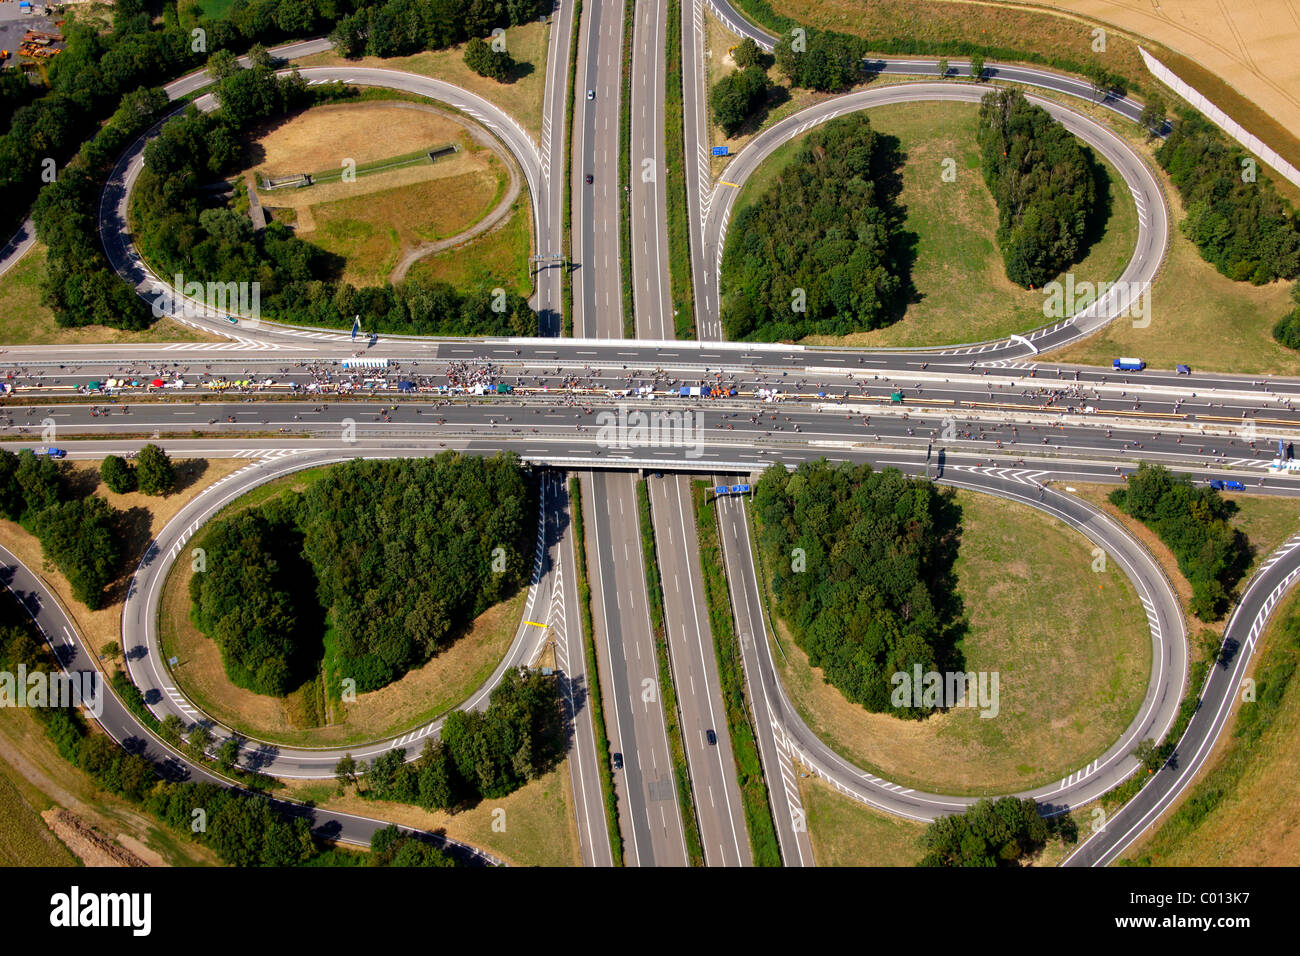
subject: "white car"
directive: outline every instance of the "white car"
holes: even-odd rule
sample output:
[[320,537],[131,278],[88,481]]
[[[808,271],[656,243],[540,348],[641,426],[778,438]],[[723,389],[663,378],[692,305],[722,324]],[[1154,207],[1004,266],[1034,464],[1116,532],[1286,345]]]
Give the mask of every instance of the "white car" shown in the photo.
[[587,92],[587,100],[595,100],[595,90],[590,88]]

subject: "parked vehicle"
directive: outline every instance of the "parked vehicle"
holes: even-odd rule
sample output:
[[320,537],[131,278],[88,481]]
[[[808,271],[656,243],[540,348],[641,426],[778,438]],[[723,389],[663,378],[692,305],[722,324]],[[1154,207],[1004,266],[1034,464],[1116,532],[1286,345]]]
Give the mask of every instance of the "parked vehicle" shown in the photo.
[[1224,482],[1224,486],[1228,490],[1240,491],[1245,489],[1245,485],[1241,481],[1235,480],[1229,480]]
[[1185,364],[1178,364],[1176,367],[1177,374],[1182,375],[1191,375],[1191,370],[1189,366]]
[[1116,370],[1133,371],[1141,371],[1146,367],[1146,363],[1139,358],[1121,357],[1113,361],[1113,367]]
[[1209,482],[1209,488],[1216,490],[1224,490],[1225,484],[1223,480],[1219,479],[1211,479]]
[[35,454],[39,456],[46,456],[50,458],[59,459],[66,457],[66,451],[55,447],[43,448],[36,449]]

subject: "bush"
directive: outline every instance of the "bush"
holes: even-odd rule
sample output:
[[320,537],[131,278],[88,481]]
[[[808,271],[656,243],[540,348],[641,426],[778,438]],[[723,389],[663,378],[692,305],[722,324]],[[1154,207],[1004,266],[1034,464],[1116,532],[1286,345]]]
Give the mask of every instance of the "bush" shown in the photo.
[[175,473],[171,460],[162,449],[153,444],[145,444],[138,453],[135,472],[139,491],[148,495],[166,495],[171,493],[175,486]]
[[121,457],[114,455],[108,455],[101,464],[100,473],[101,478],[110,491],[119,494],[131,493],[137,489],[137,481],[134,469]]
[[496,50],[483,40],[478,38],[472,38],[465,46],[464,63],[477,74],[502,82],[508,79],[515,68],[515,62],[506,50]]
[[1280,344],[1292,349],[1300,349],[1300,280],[1292,288],[1292,297],[1296,304],[1292,311],[1278,321],[1273,328],[1273,336]]

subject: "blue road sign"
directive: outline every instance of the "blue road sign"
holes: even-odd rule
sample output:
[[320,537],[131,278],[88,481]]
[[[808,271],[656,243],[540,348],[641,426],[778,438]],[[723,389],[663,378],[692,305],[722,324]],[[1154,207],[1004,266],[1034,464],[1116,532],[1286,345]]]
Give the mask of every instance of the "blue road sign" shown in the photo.
[[725,156],[729,155],[729,147],[725,145],[721,146],[716,146],[712,148],[712,155],[717,156]]

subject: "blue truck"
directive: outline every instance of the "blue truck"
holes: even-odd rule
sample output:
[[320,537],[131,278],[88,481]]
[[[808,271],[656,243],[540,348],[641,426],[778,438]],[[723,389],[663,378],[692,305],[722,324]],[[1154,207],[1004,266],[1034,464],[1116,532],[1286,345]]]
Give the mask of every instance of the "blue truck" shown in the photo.
[[1133,371],[1141,371],[1146,367],[1146,363],[1138,358],[1122,357],[1114,360],[1112,364],[1114,370]]

